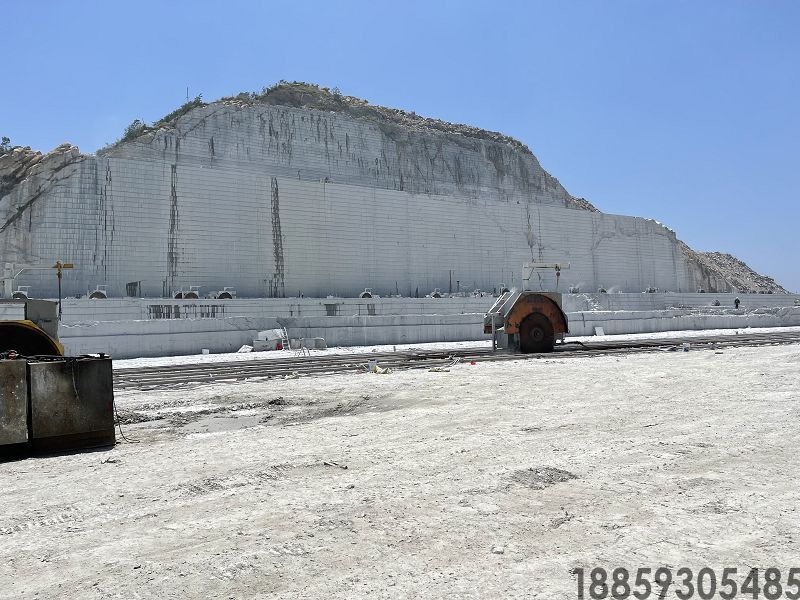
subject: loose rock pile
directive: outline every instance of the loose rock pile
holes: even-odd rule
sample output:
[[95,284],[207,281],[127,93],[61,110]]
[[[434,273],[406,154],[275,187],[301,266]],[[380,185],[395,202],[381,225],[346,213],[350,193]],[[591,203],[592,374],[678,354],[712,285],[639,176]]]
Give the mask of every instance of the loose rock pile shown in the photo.
[[773,278],[757,273],[745,263],[728,253],[714,252],[696,252],[700,259],[707,267],[718,272],[720,276],[729,282],[738,291],[744,293],[788,293],[788,291],[776,282]]

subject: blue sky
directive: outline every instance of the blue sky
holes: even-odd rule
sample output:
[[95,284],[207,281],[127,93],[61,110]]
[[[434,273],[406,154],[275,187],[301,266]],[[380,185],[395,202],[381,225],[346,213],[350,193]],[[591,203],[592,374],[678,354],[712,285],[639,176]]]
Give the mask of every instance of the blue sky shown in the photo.
[[800,291],[798,248],[800,140],[800,3],[789,0],[739,1],[628,0],[497,2],[443,1],[195,2],[5,0],[0,6],[4,43],[0,101],[0,132],[15,143],[46,151],[67,140],[90,152],[117,138],[132,119],[157,120],[196,93],[207,100],[261,88],[282,79],[315,82],[380,104],[504,132],[526,143],[549,171],[574,195],[586,197],[603,211],[654,218],[677,231],[679,237],[697,249],[731,252],[792,290]]

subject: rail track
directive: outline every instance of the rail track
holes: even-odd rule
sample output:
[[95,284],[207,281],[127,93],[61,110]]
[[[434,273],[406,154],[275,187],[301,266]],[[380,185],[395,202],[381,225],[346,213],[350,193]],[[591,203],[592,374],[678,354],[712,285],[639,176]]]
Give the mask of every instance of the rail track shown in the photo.
[[736,334],[652,339],[558,344],[551,354],[513,354],[484,347],[463,348],[454,350],[379,352],[343,355],[309,356],[294,356],[287,353],[267,359],[120,369],[114,371],[114,389],[150,389],[197,385],[212,383],[267,379],[366,371],[370,361],[377,361],[380,367],[394,370],[422,368],[446,367],[460,361],[478,362],[587,356],[680,349],[687,343],[694,349],[714,349],[737,346],[755,346],[800,343],[800,332]]

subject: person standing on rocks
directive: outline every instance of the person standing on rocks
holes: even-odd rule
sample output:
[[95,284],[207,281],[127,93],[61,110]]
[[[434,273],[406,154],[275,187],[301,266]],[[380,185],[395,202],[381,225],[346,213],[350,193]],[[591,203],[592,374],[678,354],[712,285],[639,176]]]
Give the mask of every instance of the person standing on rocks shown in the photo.
[[739,309],[740,304],[740,300],[737,296],[734,301],[735,307],[737,309]]

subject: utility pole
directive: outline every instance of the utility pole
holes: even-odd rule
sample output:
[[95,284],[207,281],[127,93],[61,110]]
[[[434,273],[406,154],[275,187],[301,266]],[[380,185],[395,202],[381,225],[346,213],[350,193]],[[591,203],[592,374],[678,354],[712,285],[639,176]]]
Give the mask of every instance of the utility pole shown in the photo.
[[62,304],[61,300],[62,296],[62,269],[73,269],[74,265],[71,263],[63,263],[59,260],[52,268],[57,269],[58,289],[58,305],[59,321],[61,320],[62,314]]
[[58,281],[58,306],[59,320],[61,319],[62,313],[61,297],[62,295],[62,271],[65,269],[73,269],[75,264],[69,263],[62,263],[59,259],[54,265],[50,266],[24,265],[15,265],[11,263],[4,264],[3,283],[3,296],[10,297],[13,289],[13,280],[23,272],[27,270],[37,270],[56,269]]

